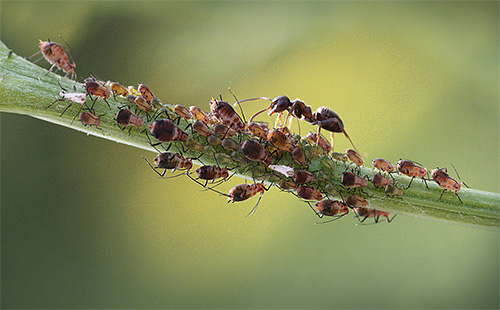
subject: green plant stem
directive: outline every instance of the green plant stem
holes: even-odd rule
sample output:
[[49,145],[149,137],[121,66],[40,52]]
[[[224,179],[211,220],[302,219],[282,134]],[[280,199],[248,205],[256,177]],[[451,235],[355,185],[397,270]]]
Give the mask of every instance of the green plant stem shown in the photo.
[[[145,134],[134,128],[129,133],[118,128],[114,119],[119,107],[126,104],[126,100],[109,98],[111,110],[100,98],[95,106],[95,114],[101,117],[100,131],[94,127],[84,127],[77,118],[73,123],[73,118],[80,107],[74,103],[63,116],[59,115],[70,102],[65,101],[57,102],[47,110],[49,104],[60,98],[59,93],[61,89],[59,84],[72,93],[75,86],[78,92],[84,92],[83,84],[55,75],[13,53],[0,41],[0,112],[24,114],[114,141],[156,152],[149,142]],[[452,192],[446,192],[440,200],[442,189],[431,181],[428,190],[421,180],[414,180],[412,186],[399,198],[386,197],[384,190],[375,188],[370,182],[364,191],[370,207],[400,214],[404,214],[474,227],[498,229],[500,225],[500,195],[471,189],[462,188],[459,193],[463,202],[462,204]],[[229,167],[234,167],[234,171],[240,176],[275,184],[281,181],[290,181],[291,179],[269,170],[264,164],[250,161],[243,156],[240,151],[227,151],[219,145],[209,146],[205,137],[199,136],[192,130],[186,130],[191,139],[205,146],[203,152],[187,148],[184,144],[176,142],[170,151],[183,153],[184,157],[200,157],[198,161],[208,165],[217,163]],[[334,195],[335,191],[340,189],[340,176],[346,169],[346,164],[326,156],[313,155],[311,145],[301,141],[309,161],[308,170],[317,174],[318,178],[315,184],[318,188],[325,189]],[[395,179],[403,188],[408,185],[410,178],[396,174]],[[280,163],[299,168],[286,152]],[[377,173],[374,169],[361,168],[360,174],[370,177]],[[181,120],[180,127],[184,128],[188,125],[188,121]],[[240,138],[244,140],[252,137],[245,134]],[[147,128],[147,121],[140,129]]]

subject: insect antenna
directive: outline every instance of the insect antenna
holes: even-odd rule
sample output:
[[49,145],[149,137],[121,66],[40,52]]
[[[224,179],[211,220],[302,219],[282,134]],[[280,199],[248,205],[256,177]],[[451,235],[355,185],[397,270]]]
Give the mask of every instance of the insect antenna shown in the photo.
[[[241,113],[242,119],[243,117],[243,122],[246,123],[246,119],[242,108],[241,105],[238,105]],[[229,91],[236,101],[237,103],[238,101],[238,100],[234,93],[232,92],[230,87],[228,87],[228,91]]]
[[466,183],[462,181],[460,176],[454,165],[450,162],[450,163],[458,177],[461,183],[467,187],[468,189],[469,187]]
[[251,213],[249,213],[243,218],[246,219],[247,219],[247,217],[251,216],[255,213],[261,199],[263,195],[263,191],[260,195],[256,204],[250,212]]

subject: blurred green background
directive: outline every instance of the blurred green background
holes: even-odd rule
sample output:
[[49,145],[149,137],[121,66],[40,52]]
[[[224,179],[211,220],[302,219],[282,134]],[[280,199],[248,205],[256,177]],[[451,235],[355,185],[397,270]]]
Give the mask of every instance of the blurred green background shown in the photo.
[[[254,217],[243,219],[257,200],[226,205],[225,198],[202,189],[187,178],[160,181],[139,156],[155,157],[152,153],[103,140],[28,117],[1,114],[1,307],[6,308],[499,308],[499,233],[401,216],[390,224],[358,226],[353,215],[328,225],[313,225],[318,221],[306,204],[274,188],[265,194]],[[314,108],[327,105],[340,114],[351,137],[365,158],[413,159],[431,168],[453,163],[466,183],[476,189],[499,192],[499,2],[244,2],[19,2],[1,1],[1,40],[17,54],[27,57],[37,51],[38,39],[60,42],[59,34],[71,45],[80,80],[92,74],[128,85],[147,84],[162,101],[207,108],[211,97],[220,95],[232,102],[227,86],[240,98],[286,95],[301,98]],[[247,117],[268,103],[245,103]],[[346,139],[338,135],[336,149],[343,150],[349,145]],[[243,181],[234,179],[218,188],[223,191]]]

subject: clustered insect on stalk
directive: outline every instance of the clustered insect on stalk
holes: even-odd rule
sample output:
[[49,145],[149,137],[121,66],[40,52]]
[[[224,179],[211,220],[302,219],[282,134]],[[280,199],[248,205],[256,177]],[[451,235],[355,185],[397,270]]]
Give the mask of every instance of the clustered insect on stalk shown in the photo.
[[[76,102],[80,107],[77,114],[84,125],[98,127],[102,121],[95,114],[94,105],[100,100],[118,110],[114,118],[118,127],[123,130],[127,127],[131,130],[136,127],[158,154],[152,164],[144,157],[148,165],[162,178],[186,176],[207,189],[227,197],[228,202],[244,201],[259,194],[256,204],[247,216],[254,213],[264,193],[272,186],[293,194],[306,202],[318,217],[328,216],[333,218],[323,224],[346,216],[351,209],[360,223],[364,223],[367,218],[373,218],[376,224],[381,218],[392,221],[389,213],[371,208],[366,198],[371,197],[364,189],[370,182],[376,190],[384,191],[388,199],[400,199],[415,177],[422,179],[427,187],[427,181],[434,181],[443,189],[439,200],[448,189],[462,202],[458,193],[463,182],[458,182],[448,175],[446,168],[433,169],[428,179],[428,169],[414,161],[400,159],[396,165],[382,158],[372,159],[372,166],[380,172],[372,176],[360,174],[364,161],[346,131],[339,115],[327,107],[321,107],[314,111],[300,99],[291,100],[283,95],[272,99],[261,97],[238,100],[232,105],[225,101],[212,98],[209,103],[210,113],[193,106],[163,104],[145,84],[126,87],[117,82],[104,82],[94,76],[84,79],[84,93],[75,92],[71,93],[66,89],[59,93],[60,98],[51,103],[48,108],[61,101],[70,101],[61,116]],[[39,45],[43,57],[51,64],[76,80],[75,63],[70,61],[63,47],[49,40]],[[270,106],[257,112],[247,121],[238,114],[233,107],[252,100],[270,100]],[[245,171],[252,175],[253,183],[236,185],[226,193],[215,189],[234,175]],[[292,133],[289,128],[293,119],[318,126],[317,131],[308,133],[305,137]],[[353,147],[344,153],[334,152],[334,133],[342,133]],[[271,115],[278,114],[272,129],[266,123],[254,121],[255,117],[266,111]],[[407,187],[403,189],[393,176],[396,172],[412,178]],[[201,159],[208,152],[217,165],[205,165]],[[331,132],[331,144],[321,136],[321,129]],[[332,178],[329,170],[341,170],[340,179]],[[167,170],[173,171],[183,169],[181,173],[166,177]],[[191,172],[194,160],[201,162],[202,166]],[[287,112],[285,122],[281,122],[283,112]],[[178,152],[168,151],[174,145]],[[191,158],[185,154],[200,154]],[[185,125],[181,128],[181,119]],[[88,98],[92,105],[87,105]]]

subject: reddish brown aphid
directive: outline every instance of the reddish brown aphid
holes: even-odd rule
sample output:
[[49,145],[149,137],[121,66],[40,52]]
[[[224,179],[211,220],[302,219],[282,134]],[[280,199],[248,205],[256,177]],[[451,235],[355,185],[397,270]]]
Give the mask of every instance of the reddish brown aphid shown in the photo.
[[346,204],[342,201],[326,199],[327,200],[318,201],[320,202],[316,203],[314,208],[319,212],[319,217],[326,216],[337,216],[341,217],[347,214],[348,214],[349,210]]
[[137,96],[134,101],[135,105],[141,110],[147,113],[151,111],[152,111],[153,108],[151,104],[141,95],[142,96]]
[[306,135],[305,139],[317,144],[327,153],[329,153],[331,150],[331,146],[329,142],[321,136],[319,136],[315,133],[310,132]]
[[267,164],[271,164],[275,160],[274,159],[264,148],[261,144],[256,141],[252,140],[248,140],[243,143],[241,148],[244,155],[249,159],[254,161],[258,161]]
[[109,105],[105,99],[110,97],[111,91],[105,86],[104,82],[96,80],[96,79],[92,77],[90,78],[86,78],[84,81],[84,85],[87,95],[92,95],[103,98],[109,106]]
[[248,199],[252,197],[258,193],[260,193],[260,196],[255,207],[251,211],[245,218],[254,213],[266,189],[265,188],[263,183],[256,183],[254,184],[243,184],[237,185],[230,189],[228,196],[228,202],[243,201]]
[[163,143],[175,141],[179,141],[186,142],[188,139],[188,135],[174,124],[173,122],[167,119],[161,119],[155,121],[148,126],[150,130],[152,135],[159,141]]
[[[132,113],[132,112],[127,109],[122,109],[117,113],[116,118],[116,120],[118,124],[124,127],[132,126],[136,126],[139,128],[143,123],[143,119],[138,117]],[[125,128],[121,128],[122,130]]]
[[184,119],[191,119],[192,117],[192,116],[188,109],[186,108],[182,105],[177,104],[174,108],[174,111],[176,114]]
[[442,188],[444,189],[441,194],[439,199],[442,199],[441,198],[445,191],[449,190],[453,191],[461,203],[462,203],[462,201],[457,192],[461,189],[461,184],[462,186],[463,182],[458,183],[456,180],[449,176],[449,175],[446,168],[440,169],[441,168],[436,168],[431,171],[431,176],[434,181]]
[[75,65],[74,61],[71,63],[66,52],[62,46],[56,43],[48,41],[40,41],[39,45],[40,51],[44,57],[52,66],[49,71],[56,67],[60,70],[64,71],[66,73],[66,77],[70,74],[72,79],[76,79]]
[[396,166],[390,162],[384,159],[380,158],[377,158],[372,160],[372,164],[374,168],[381,170],[379,171],[389,172],[389,173],[394,171],[396,168]]
[[364,217],[360,220],[360,223],[362,223],[368,218],[374,218],[376,224],[377,223],[378,223],[380,217],[384,217],[386,218],[388,223],[392,221],[396,215],[395,214],[393,218],[389,218],[390,214],[389,212],[386,212],[368,208],[362,207],[356,207],[352,210],[360,217]]
[[[186,174],[192,168],[193,164],[191,160],[183,157],[183,156],[177,153],[169,152],[165,152],[157,155],[154,160],[156,167],[153,167],[146,158],[143,157],[146,161],[151,167],[160,177],[164,177],[165,173],[166,173],[167,169],[171,169],[173,173],[177,169],[186,169]],[[163,169],[165,170],[161,173],[155,169]]]
[[245,129],[245,125],[239,116],[236,112],[231,105],[226,102],[218,100],[212,98],[210,105],[212,115],[219,121],[223,124],[239,132],[241,132]]
[[353,207],[362,207],[367,206],[368,203],[367,200],[361,197],[357,196],[348,196],[345,198],[345,202],[348,206]]
[[341,177],[341,183],[347,188],[359,188],[366,187],[367,185],[367,180],[363,178],[362,178],[355,174],[351,172],[344,172]]
[[428,188],[426,180],[424,178],[427,174],[427,168],[419,165],[411,161],[407,160],[399,160],[397,164],[398,171],[407,176],[412,177],[409,184],[407,188],[409,188],[410,187],[412,182],[415,177],[419,177],[423,179],[426,186]]
[[198,178],[205,180],[213,180],[217,179],[222,178],[225,180],[229,175],[228,170],[225,168],[220,168],[216,166],[210,165],[200,166],[196,171]]
[[378,173],[373,176],[372,182],[375,187],[380,188],[384,187],[388,185],[390,185],[394,182],[392,180],[385,177],[380,173]]
[[83,112],[79,114],[79,117],[83,125],[88,126],[98,126],[102,123],[101,122],[100,118],[94,115],[93,113],[89,112]]
[[190,106],[190,108],[189,110],[191,114],[195,119],[200,121],[206,124],[210,124],[212,123],[207,114],[201,109],[195,106]]
[[346,149],[346,154],[350,161],[351,160],[356,166],[361,167],[364,163],[364,161],[359,153],[352,149]]
[[278,130],[270,130],[267,136],[267,139],[272,145],[280,150],[285,151],[291,151],[294,147],[292,143],[288,137],[282,132]]
[[308,186],[301,186],[297,187],[296,191],[299,197],[300,197],[307,200],[317,200],[319,201],[323,199],[322,195],[318,190]]
[[309,172],[305,170],[299,170],[294,173],[293,178],[294,182],[298,185],[314,182],[316,180],[316,176],[310,172]]
[[313,114],[314,121],[309,123],[314,125],[317,124],[318,126],[318,136],[320,135],[320,131],[322,128],[326,130],[331,132],[332,148],[333,150],[334,142],[334,133],[336,132],[343,133],[350,142],[354,149],[357,150],[344,128],[343,123],[338,114],[332,110],[326,107],[319,107]]
[[155,99],[155,97],[151,91],[148,87],[142,84],[139,84],[138,86],[138,90],[142,97],[143,97],[149,104],[154,97]]
[[193,124],[192,126],[195,131],[200,135],[208,137],[214,134],[214,132],[204,123],[198,120],[196,120]]

